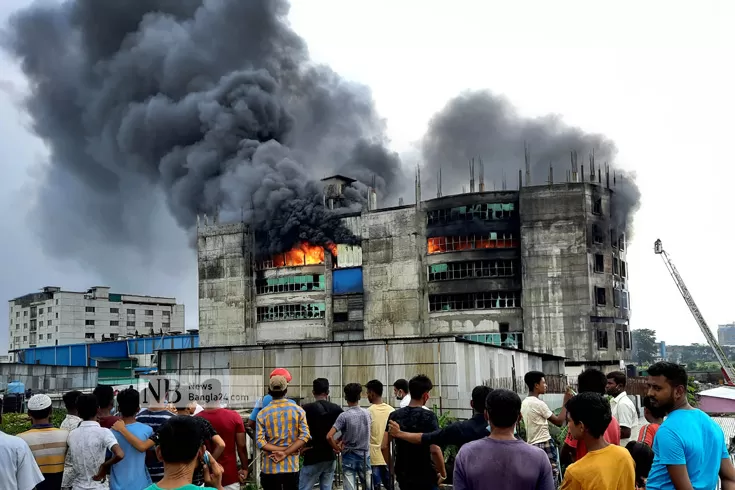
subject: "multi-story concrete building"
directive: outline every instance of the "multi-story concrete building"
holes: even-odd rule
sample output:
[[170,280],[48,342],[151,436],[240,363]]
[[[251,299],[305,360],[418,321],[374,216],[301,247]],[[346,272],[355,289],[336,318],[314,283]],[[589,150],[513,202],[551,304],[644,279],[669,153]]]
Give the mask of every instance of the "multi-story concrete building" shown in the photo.
[[735,322],[730,324],[718,325],[717,335],[719,344],[723,346],[735,346]]
[[28,294],[9,301],[9,338],[11,351],[25,348],[101,341],[136,335],[165,334],[184,331],[184,305],[177,304],[174,298],[155,297],[112,293],[108,287],[94,287],[85,292],[62,291],[59,287],[44,287],[41,292]]
[[[342,341],[394,338],[418,338],[453,335],[481,342],[566,357],[568,365],[615,365],[630,357],[629,306],[625,235],[611,228],[611,196],[614,191],[604,184],[580,181],[540,186],[528,186],[512,191],[473,192],[422,201],[417,187],[417,204],[377,209],[372,193],[367,211],[344,216],[344,224],[361,240],[359,245],[336,244],[327,250],[304,243],[276,257],[255,257],[253,235],[245,224],[200,223],[198,233],[200,335],[202,346],[243,345],[311,340]],[[332,192],[350,184],[352,180],[338,176],[326,180],[325,203],[333,207]]]

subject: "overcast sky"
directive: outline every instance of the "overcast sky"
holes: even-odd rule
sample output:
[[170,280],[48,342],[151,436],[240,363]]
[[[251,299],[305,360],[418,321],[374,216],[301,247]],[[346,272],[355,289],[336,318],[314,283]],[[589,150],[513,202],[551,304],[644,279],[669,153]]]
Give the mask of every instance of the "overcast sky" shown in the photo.
[[[652,245],[656,238],[662,239],[710,326],[735,321],[731,282],[735,266],[727,257],[735,237],[732,196],[728,191],[735,181],[733,155],[729,153],[735,110],[735,30],[735,2],[632,1],[606,2],[568,1],[455,1],[349,2],[331,0],[293,0],[291,20],[295,30],[307,40],[314,60],[327,63],[345,77],[371,86],[380,113],[386,118],[395,151],[408,152],[425,131],[429,117],[462,90],[486,88],[508,97],[525,116],[560,114],[567,123],[608,136],[619,146],[619,165],[636,172],[643,197],[628,251],[632,314],[631,328],[652,328],[669,344],[700,342],[704,339]],[[10,299],[51,284],[78,291],[100,283],[122,292],[175,296],[187,305],[187,327],[197,325],[196,257],[193,251],[176,259],[180,267],[155,270],[145,267],[146,261],[111,256],[109,260],[131,260],[130,275],[125,284],[114,284],[72,261],[61,262],[43,256],[26,223],[34,217],[27,214],[46,152],[42,143],[26,130],[27,120],[13,102],[24,89],[22,75],[2,57],[0,85],[0,219],[8,233],[0,245],[0,299]],[[4,24],[10,12],[31,2],[24,0],[0,1],[0,21]],[[7,350],[7,319],[0,329],[0,351]],[[6,303],[1,303],[0,310],[8,319]]]

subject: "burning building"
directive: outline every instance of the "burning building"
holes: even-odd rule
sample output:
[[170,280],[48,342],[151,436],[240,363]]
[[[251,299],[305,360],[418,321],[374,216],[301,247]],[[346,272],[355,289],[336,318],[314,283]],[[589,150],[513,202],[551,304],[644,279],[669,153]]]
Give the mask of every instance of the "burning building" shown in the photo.
[[[616,365],[629,357],[631,347],[625,234],[613,228],[615,187],[599,175],[588,180],[575,173],[564,183],[519,187],[515,190],[480,191],[422,200],[417,186],[417,204],[378,209],[372,191],[365,210],[345,214],[341,221],[360,243],[317,246],[304,241],[287,252],[259,258],[252,233],[245,224],[200,223],[198,233],[201,345],[249,345],[309,341],[350,341],[378,339],[456,336],[483,343],[564,357],[572,364]],[[341,193],[354,181],[337,175],[324,180],[324,203],[330,209],[338,205]]]

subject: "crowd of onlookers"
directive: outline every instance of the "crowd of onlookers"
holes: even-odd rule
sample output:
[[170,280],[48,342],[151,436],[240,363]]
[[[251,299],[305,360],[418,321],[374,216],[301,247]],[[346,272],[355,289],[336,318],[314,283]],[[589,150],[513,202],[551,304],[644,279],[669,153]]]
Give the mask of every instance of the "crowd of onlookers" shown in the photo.
[[[332,490],[338,460],[342,467],[344,489],[434,490],[448,478],[444,451],[452,446],[458,449],[453,465],[452,482],[456,490],[557,490],[715,489],[735,489],[735,469],[730,459],[722,430],[709,416],[688,404],[686,371],[679,365],[663,362],[652,365],[648,371],[648,394],[642,401],[645,423],[641,425],[637,408],[626,392],[626,374],[589,369],[578,375],[578,394],[567,388],[559,414],[552,411],[542,398],[548,390],[543,372],[525,373],[528,396],[523,399],[513,391],[477,385],[471,394],[472,417],[440,428],[436,414],[427,408],[433,384],[425,375],[395,381],[391,391],[400,404],[398,410],[386,402],[383,382],[350,383],[342,387],[345,408],[331,402],[329,380],[322,378],[313,380],[313,402],[301,406],[287,397],[291,374],[283,368],[272,371],[266,396],[258,402],[246,424],[238,413],[221,407],[216,398],[202,407],[195,403],[170,406],[152,391],[123,390],[115,395],[110,386],[98,386],[91,395],[72,390],[63,397],[68,413],[60,428],[51,426],[52,403],[48,395],[35,395],[27,402],[32,428],[16,437],[0,434],[0,489],[157,490],[208,488],[238,490],[248,477],[247,432],[261,451],[260,484],[266,490]],[[559,448],[549,424],[567,428],[566,437]],[[359,405],[365,390],[370,404],[366,410]]]

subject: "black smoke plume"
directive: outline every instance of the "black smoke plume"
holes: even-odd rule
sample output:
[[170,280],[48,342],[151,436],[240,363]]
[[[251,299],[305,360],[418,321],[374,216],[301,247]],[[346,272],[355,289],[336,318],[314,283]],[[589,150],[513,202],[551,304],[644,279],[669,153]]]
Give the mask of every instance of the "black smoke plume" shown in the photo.
[[[447,195],[461,192],[464,185],[466,189],[469,182],[468,161],[482,159],[485,170],[486,190],[502,190],[504,180],[508,189],[518,189],[518,170],[522,169],[525,186],[525,152],[527,147],[530,157],[531,185],[539,185],[548,182],[550,165],[554,170],[554,182],[566,181],[566,170],[570,169],[571,151],[577,152],[579,171],[584,164],[586,181],[590,180],[590,164],[587,158],[593,151],[596,168],[604,170],[606,161],[610,166],[610,186],[614,189],[612,207],[612,224],[617,228],[632,232],[632,217],[640,203],[640,193],[633,175],[615,167],[617,149],[614,143],[603,135],[585,133],[580,129],[566,125],[558,116],[553,115],[537,118],[523,118],[506,99],[486,91],[472,91],[461,94],[448,102],[445,107],[431,119],[428,130],[421,143],[422,156],[426,169],[424,176],[428,189],[425,194],[430,194],[436,187],[438,171],[442,168],[442,194]],[[475,180],[479,179],[479,168],[475,169]],[[606,177],[603,172],[602,183],[606,185]]]
[[[25,105],[35,132],[50,149],[49,165],[42,175],[34,216],[42,242],[52,253],[73,255],[82,241],[93,241],[97,246],[126,247],[146,252],[151,246],[149,232],[157,226],[152,210],[164,201],[180,227],[191,230],[198,214],[219,214],[222,220],[244,218],[266,238],[260,242],[263,252],[280,251],[303,239],[320,245],[330,241],[351,241],[335,213],[324,209],[318,179],[338,170],[369,184],[375,173],[378,192],[387,195],[400,171],[400,160],[387,150],[384,123],[377,115],[369,89],[342,79],[329,68],[312,63],[305,44],[287,23],[289,4],[284,0],[76,0],[57,4],[38,4],[15,14],[3,36],[3,47],[19,60],[31,87]],[[360,209],[366,196],[365,185],[357,185],[345,203],[348,209]]]

